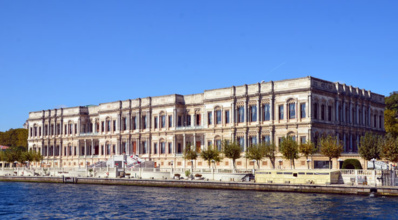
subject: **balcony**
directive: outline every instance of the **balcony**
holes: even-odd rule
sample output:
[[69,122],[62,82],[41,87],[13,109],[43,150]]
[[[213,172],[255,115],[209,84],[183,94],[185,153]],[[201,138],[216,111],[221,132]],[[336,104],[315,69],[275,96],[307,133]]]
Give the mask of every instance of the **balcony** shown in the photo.
[[96,136],[99,134],[96,132],[93,132],[89,133],[80,133],[80,136]]
[[176,130],[193,130],[202,129],[205,127],[201,126],[179,126],[181,127],[176,127]]

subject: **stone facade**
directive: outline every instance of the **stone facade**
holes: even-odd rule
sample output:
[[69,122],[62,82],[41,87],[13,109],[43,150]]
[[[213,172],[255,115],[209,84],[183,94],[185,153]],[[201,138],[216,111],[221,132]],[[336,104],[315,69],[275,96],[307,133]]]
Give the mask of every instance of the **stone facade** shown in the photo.
[[[83,106],[30,112],[27,124],[29,131],[28,144],[30,149],[40,151],[44,157],[45,166],[58,167],[81,167],[101,161],[106,160],[113,155],[128,154],[154,161],[162,167],[191,167],[190,161],[185,161],[182,157],[182,153],[189,144],[199,151],[211,145],[221,148],[222,140],[235,140],[242,145],[242,158],[237,161],[237,168],[252,168],[253,163],[243,157],[245,149],[253,143],[264,141],[274,141],[278,147],[281,136],[292,135],[299,142],[311,140],[317,144],[320,136],[329,134],[337,136],[344,144],[344,152],[341,158],[359,158],[357,145],[360,137],[367,132],[384,133],[384,96],[365,90],[343,84],[330,82],[312,77],[258,83],[204,91],[204,93],[189,95],[170,95],[104,103],[94,106]],[[316,154],[311,162],[313,167],[320,167],[328,159]],[[290,168],[289,162],[284,160],[278,155],[277,164],[278,168]],[[217,168],[232,168],[232,162],[226,158],[218,164]],[[296,168],[307,168],[307,162],[304,157],[296,160]],[[197,168],[209,167],[206,162],[199,159],[194,163]],[[271,164],[267,158],[261,162],[262,168],[270,168]],[[332,165],[337,168],[337,160]]]

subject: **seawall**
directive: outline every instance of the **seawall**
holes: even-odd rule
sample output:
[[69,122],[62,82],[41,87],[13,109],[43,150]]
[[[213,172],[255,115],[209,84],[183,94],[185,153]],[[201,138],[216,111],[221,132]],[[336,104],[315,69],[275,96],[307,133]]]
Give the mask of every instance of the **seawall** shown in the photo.
[[49,177],[32,177],[10,176],[0,176],[0,181],[17,182],[38,182],[51,183],[88,184],[111,185],[149,186],[154,187],[166,187],[189,188],[217,189],[240,190],[270,191],[275,192],[288,192],[311,193],[345,194],[358,195],[370,195],[373,191],[376,196],[398,196],[398,187],[385,187],[359,186],[337,185],[291,184],[285,184],[242,182],[225,182],[198,180],[162,180],[136,179],[102,178],[77,178]]

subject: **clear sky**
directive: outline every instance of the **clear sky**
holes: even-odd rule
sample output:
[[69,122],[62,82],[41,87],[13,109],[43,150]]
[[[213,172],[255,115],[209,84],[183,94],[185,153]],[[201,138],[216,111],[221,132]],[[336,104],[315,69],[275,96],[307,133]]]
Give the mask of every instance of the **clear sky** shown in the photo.
[[101,103],[159,95],[200,93],[205,90],[266,81],[303,77],[309,75],[331,81],[337,81],[385,95],[398,89],[398,1],[302,1],[298,0],[284,1],[183,0],[101,1],[43,1],[14,1],[0,0],[0,131],[22,127],[30,112],[34,111]]

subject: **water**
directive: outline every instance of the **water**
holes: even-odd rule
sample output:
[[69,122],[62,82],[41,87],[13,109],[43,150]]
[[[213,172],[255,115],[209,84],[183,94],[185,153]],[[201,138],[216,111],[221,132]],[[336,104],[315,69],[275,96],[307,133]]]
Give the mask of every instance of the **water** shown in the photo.
[[398,198],[387,197],[370,198],[366,196],[359,196],[289,193],[248,191],[218,190],[171,188],[139,187],[133,186],[119,186],[56,184],[38,183],[14,183],[0,182],[0,219],[120,219],[134,218],[139,219],[149,218],[156,219],[161,218],[184,219],[188,218],[195,219],[209,218],[214,219],[239,219],[243,218],[258,219],[270,218],[276,219],[397,219]]

